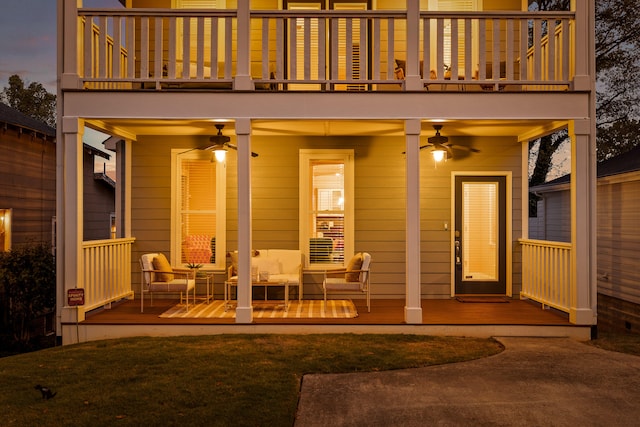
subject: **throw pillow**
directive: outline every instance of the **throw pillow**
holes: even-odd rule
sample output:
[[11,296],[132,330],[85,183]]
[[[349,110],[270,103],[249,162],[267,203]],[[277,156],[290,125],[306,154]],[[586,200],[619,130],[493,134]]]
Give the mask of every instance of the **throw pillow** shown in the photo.
[[[238,274],[238,253],[237,251],[233,251],[228,254],[231,256],[232,270],[231,276],[237,276]],[[256,257],[261,253],[257,250],[252,250],[252,257]]]
[[238,252],[236,251],[232,251],[231,253],[230,251],[231,261],[232,267],[231,276],[237,276],[238,272]]
[[345,275],[345,280],[349,282],[355,282],[359,281],[360,276],[359,272],[351,272],[349,271],[359,270],[361,269],[363,260],[362,253],[358,253],[352,257],[348,264],[346,268],[347,272]]
[[[396,70],[396,78],[399,79],[398,74],[402,74],[402,80],[406,74],[406,60],[396,59],[395,58]],[[423,72],[424,66],[424,62],[422,59],[420,62],[420,74],[421,78],[424,78],[424,74]]]
[[165,282],[171,282],[174,278],[174,274],[168,274],[173,272],[173,271],[171,266],[164,254],[158,254],[158,256],[153,259],[153,269],[161,272],[156,274],[156,281]]

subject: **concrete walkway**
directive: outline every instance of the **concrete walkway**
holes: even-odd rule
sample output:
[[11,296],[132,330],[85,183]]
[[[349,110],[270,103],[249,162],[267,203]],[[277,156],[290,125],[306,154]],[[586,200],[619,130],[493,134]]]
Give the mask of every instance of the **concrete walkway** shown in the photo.
[[356,374],[306,375],[303,380],[295,427],[328,426],[566,426],[640,426],[640,357],[602,350],[573,340],[561,338],[498,338],[506,347],[504,352],[494,356],[473,361],[414,369]]

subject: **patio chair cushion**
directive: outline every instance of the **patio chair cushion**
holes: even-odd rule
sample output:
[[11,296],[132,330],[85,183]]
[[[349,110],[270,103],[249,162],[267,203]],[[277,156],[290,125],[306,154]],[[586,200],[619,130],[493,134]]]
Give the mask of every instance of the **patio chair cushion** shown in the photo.
[[162,273],[156,273],[155,281],[164,282],[170,282],[174,279],[174,275],[172,274],[173,270],[170,264],[164,254],[160,253],[153,260],[153,266],[154,270],[160,271]]
[[347,271],[345,275],[345,280],[349,282],[358,282],[360,278],[360,272],[351,272],[355,270],[360,270],[362,266],[363,258],[362,253],[356,253],[351,259],[348,264],[346,269]]
[[267,272],[271,275],[281,274],[280,268],[280,264],[278,259],[269,257],[254,257],[252,260],[252,266],[258,267],[258,272]]

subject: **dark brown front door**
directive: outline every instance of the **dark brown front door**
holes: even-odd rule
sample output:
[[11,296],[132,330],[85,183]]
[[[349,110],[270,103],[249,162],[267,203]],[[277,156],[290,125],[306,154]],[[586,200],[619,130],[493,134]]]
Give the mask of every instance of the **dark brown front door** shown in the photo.
[[455,176],[455,215],[454,242],[455,294],[506,294],[506,176]]

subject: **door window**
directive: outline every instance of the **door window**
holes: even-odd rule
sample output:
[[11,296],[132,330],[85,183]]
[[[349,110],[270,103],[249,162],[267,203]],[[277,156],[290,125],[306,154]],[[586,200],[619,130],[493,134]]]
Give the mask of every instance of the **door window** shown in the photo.
[[499,215],[497,202],[498,182],[464,182],[463,187],[463,210],[462,215],[463,237],[462,241],[463,255],[462,272],[464,280],[498,280],[498,255],[499,251],[498,220]]

